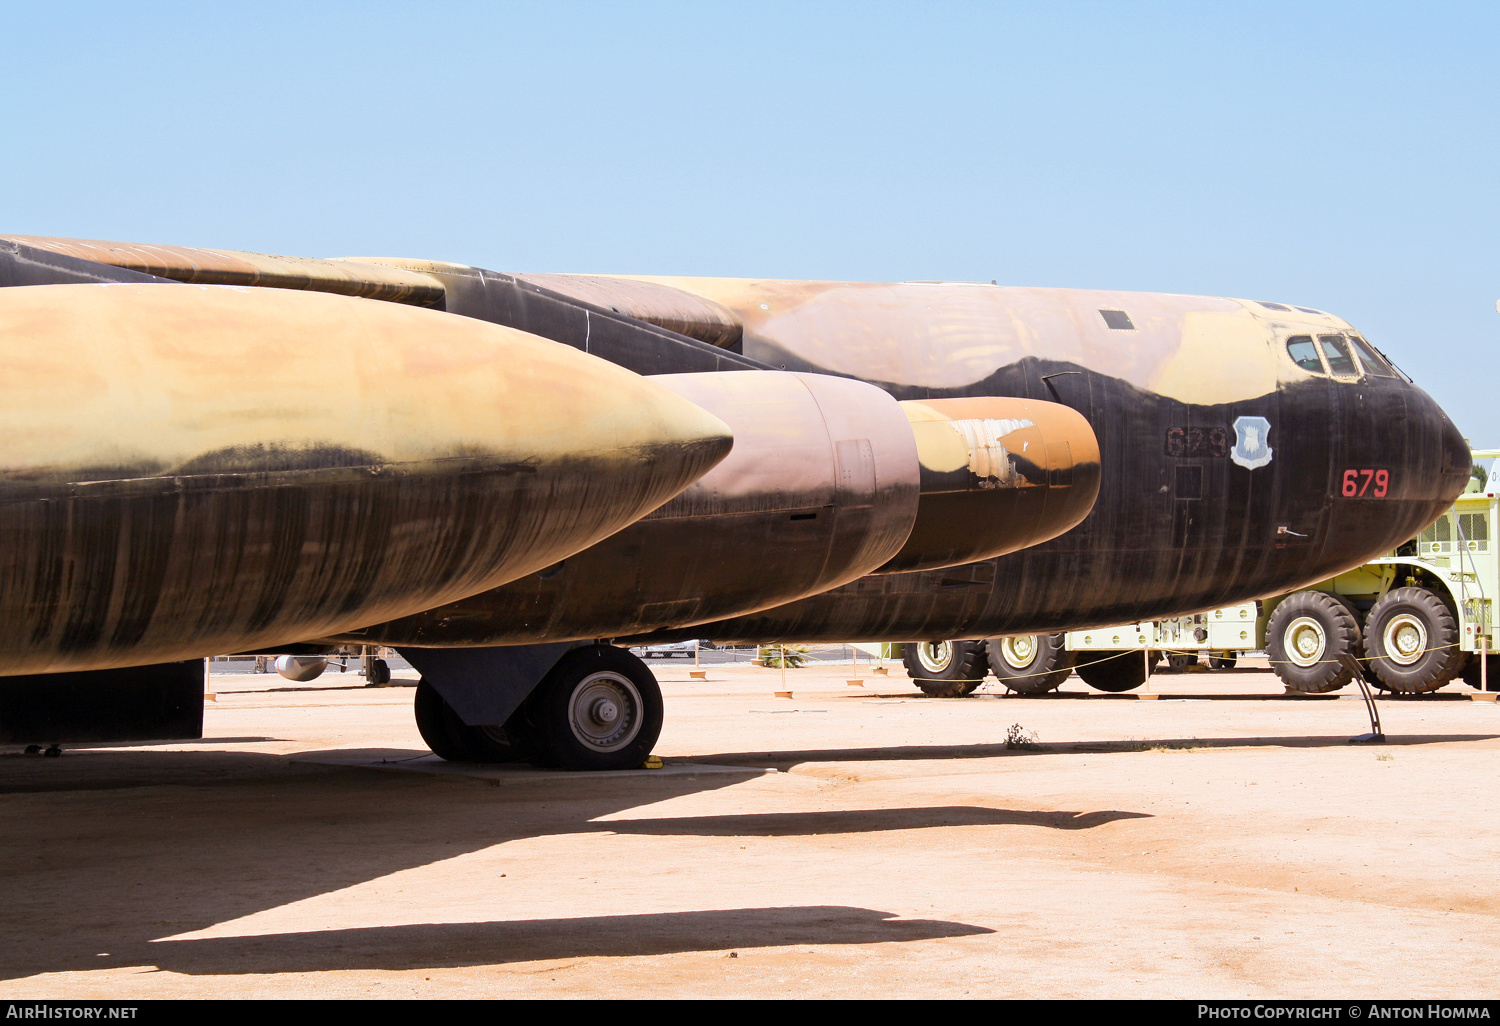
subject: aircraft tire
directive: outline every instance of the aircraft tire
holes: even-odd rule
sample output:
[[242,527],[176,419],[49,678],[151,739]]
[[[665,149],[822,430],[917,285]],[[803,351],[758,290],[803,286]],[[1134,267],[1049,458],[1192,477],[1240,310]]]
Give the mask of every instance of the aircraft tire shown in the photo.
[[[414,711],[419,732],[434,754],[448,761],[461,762],[495,763],[525,761],[527,757],[526,746],[512,743],[510,734],[506,729],[489,726],[473,726],[465,724],[437,690],[423,679],[419,682],[414,703]],[[517,719],[514,715],[505,727],[510,728]]]
[[1075,653],[1066,650],[1064,634],[1049,634],[989,638],[984,641],[989,670],[1004,687],[1019,694],[1031,695],[1047,693],[1058,688],[1072,673]]
[[1361,651],[1359,622],[1352,607],[1335,595],[1317,590],[1306,590],[1289,595],[1276,607],[1267,626],[1266,647],[1272,668],[1286,687],[1302,693],[1319,694],[1340,690],[1353,679],[1353,671],[1341,660],[1344,655],[1360,656]]
[[1438,595],[1424,587],[1405,587],[1390,591],[1372,606],[1365,629],[1365,642],[1373,673],[1387,690],[1404,693],[1423,693],[1437,690],[1460,674],[1469,658],[1459,647],[1459,631],[1453,613]]
[[606,644],[572,649],[552,668],[518,711],[532,732],[531,741],[536,747],[535,761],[570,770],[621,770],[642,768],[659,736],[665,714],[660,688],[650,668],[635,654]]
[[1209,665],[1211,669],[1217,670],[1224,669],[1222,670],[1234,669],[1237,664],[1237,657],[1233,654],[1220,656],[1212,654],[1209,658]]
[[[1142,686],[1146,679],[1145,661],[1136,653],[1106,652],[1076,652],[1075,672],[1092,688],[1111,693],[1123,693]],[[1154,669],[1160,658],[1160,653],[1152,651],[1151,662]]]
[[911,680],[924,693],[933,697],[965,697],[977,689],[984,681],[987,665],[984,642],[968,641],[933,641],[904,644],[903,649],[903,662]]

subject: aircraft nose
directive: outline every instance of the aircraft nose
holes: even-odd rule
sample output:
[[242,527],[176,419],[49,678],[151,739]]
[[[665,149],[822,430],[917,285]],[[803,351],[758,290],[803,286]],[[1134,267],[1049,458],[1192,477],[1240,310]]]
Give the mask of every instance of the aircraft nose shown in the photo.
[[1413,498],[1419,500],[1426,498],[1431,504],[1430,513],[1420,526],[1425,526],[1451,505],[1467,486],[1473,464],[1470,445],[1450,418],[1426,392],[1413,386],[1407,398],[1410,472],[1413,476]]
[[1326,540],[1319,569],[1325,577],[1389,552],[1410,540],[1452,505],[1467,485],[1472,464],[1469,446],[1449,417],[1423,389],[1405,382],[1393,386],[1370,381],[1345,392],[1341,422],[1342,442],[1333,449]]

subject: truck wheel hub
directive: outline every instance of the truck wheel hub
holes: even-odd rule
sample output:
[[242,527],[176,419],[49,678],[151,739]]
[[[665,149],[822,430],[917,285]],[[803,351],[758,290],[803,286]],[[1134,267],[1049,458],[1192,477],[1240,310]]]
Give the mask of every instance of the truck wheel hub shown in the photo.
[[1306,616],[1295,619],[1288,627],[1285,636],[1288,642],[1287,653],[1292,662],[1301,667],[1311,667],[1321,660],[1326,650],[1327,644],[1326,635],[1322,626],[1317,620]]

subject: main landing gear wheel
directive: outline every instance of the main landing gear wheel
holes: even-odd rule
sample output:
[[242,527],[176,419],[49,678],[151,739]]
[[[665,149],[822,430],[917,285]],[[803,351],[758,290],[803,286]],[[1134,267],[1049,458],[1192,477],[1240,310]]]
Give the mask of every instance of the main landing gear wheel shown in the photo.
[[1172,652],[1167,657],[1168,667],[1174,672],[1186,672],[1190,667],[1198,665],[1200,656],[1195,652]]
[[1026,695],[1042,694],[1057,689],[1072,672],[1075,654],[1066,650],[1062,634],[988,638],[985,642],[988,666],[999,682],[1011,691]]
[[934,641],[905,644],[903,650],[903,663],[914,684],[927,695],[935,697],[961,697],[969,695],[983,683],[987,668],[984,643],[965,641]]
[[664,716],[661,692],[653,674],[642,660],[625,650],[604,644],[571,650],[551,669],[520,709],[536,747],[536,760],[558,767],[579,770],[619,770],[640,768],[658,739]]
[[1395,692],[1420,693],[1437,690],[1461,673],[1469,656],[1458,647],[1459,633],[1452,611],[1436,594],[1424,588],[1408,587],[1391,590],[1376,603],[1368,616],[1365,638],[1371,669],[1385,688]]
[[1307,590],[1288,596],[1276,607],[1267,626],[1267,650],[1273,669],[1286,687],[1302,693],[1317,694],[1336,691],[1353,680],[1353,671],[1342,657],[1346,655],[1359,656],[1361,652],[1359,623],[1352,609],[1337,597],[1326,592]]
[[530,757],[528,747],[524,742],[524,729],[519,716],[514,714],[505,726],[472,726],[465,723],[432,685],[424,679],[419,681],[414,704],[415,717],[420,734],[434,754],[448,761],[490,763],[525,761]]
[[[1137,652],[1080,652],[1076,654],[1075,672],[1090,686],[1104,692],[1119,693],[1132,690],[1144,684],[1147,676],[1144,656]],[[1160,653],[1152,652],[1150,657],[1153,670],[1160,659]]]

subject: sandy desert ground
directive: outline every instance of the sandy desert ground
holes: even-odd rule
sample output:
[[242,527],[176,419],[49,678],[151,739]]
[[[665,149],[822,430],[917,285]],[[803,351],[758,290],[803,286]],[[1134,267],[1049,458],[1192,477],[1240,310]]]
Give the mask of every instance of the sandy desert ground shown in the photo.
[[[1381,699],[1387,745],[1350,746],[1369,725],[1358,697],[1288,698],[1265,668],[1155,676],[1148,698],[1097,695],[1073,678],[1052,698],[1005,697],[993,682],[969,700],[925,699],[895,666],[888,677],[832,663],[787,672],[784,699],[781,670],[710,665],[706,681],[688,681],[689,664],[657,662],[668,708],[659,769],[608,775],[445,765],[428,756],[411,719],[412,679],[368,689],[351,672],[300,685],[272,676],[214,674],[203,742],[67,751],[57,760],[0,752],[0,808],[5,834],[0,933],[0,998],[325,997],[833,997],[1488,998],[1500,993],[1496,797],[1500,709],[1457,684],[1428,699]],[[1006,747],[1011,726],[1037,735],[1035,747]]]

